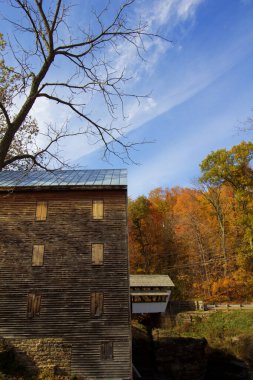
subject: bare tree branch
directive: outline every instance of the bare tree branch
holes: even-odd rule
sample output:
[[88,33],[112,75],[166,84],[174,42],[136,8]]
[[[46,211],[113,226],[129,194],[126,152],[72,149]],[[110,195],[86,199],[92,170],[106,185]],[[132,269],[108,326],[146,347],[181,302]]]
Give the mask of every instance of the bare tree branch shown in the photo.
[[[73,33],[68,17],[72,6],[66,5],[65,0],[53,0],[49,2],[44,2],[40,0],[9,0],[10,5],[23,16],[22,22],[16,19],[8,20],[14,28],[13,40],[6,46],[0,34],[0,49],[2,53],[7,47],[16,63],[14,68],[5,62],[5,55],[0,62],[1,95],[0,112],[0,170],[22,162],[30,163],[41,168],[46,168],[45,157],[49,160],[63,164],[63,160],[57,157],[57,145],[61,139],[77,135],[75,131],[70,132],[58,125],[55,130],[49,129],[48,137],[50,144],[40,148],[36,145],[36,138],[39,132],[39,125],[29,117],[36,102],[41,98],[45,98],[68,109],[76,116],[85,122],[85,126],[78,133],[96,138],[105,148],[105,156],[109,153],[125,159],[131,160],[130,149],[137,144],[126,141],[123,129],[93,118],[90,114],[89,105],[85,103],[88,95],[99,94],[107,111],[112,120],[117,118],[119,104],[122,118],[125,118],[124,103],[126,97],[133,97],[139,102],[145,95],[126,92],[123,87],[131,78],[126,77],[124,68],[120,70],[111,60],[111,50],[119,55],[122,44],[133,47],[140,59],[144,60],[143,53],[145,49],[145,39],[164,38],[150,31],[146,23],[137,23],[131,26],[127,17],[127,12],[134,4],[135,0],[126,0],[119,7],[113,17],[108,18],[109,3],[99,13],[94,12],[95,22],[94,28],[79,29],[78,33]],[[50,73],[55,72],[56,65],[68,65],[68,72],[62,77],[60,70],[55,79],[50,81]],[[29,142],[26,148],[21,138],[22,134]],[[16,99],[22,100],[21,105],[17,106]],[[64,28],[69,32],[64,34]],[[30,42],[26,44],[27,36]],[[31,125],[29,130],[29,120]]]

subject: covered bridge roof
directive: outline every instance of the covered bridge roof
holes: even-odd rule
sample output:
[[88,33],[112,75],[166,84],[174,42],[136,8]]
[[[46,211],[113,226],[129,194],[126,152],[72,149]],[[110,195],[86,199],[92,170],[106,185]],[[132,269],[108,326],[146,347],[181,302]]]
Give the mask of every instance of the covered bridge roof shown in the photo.
[[152,275],[130,275],[130,287],[170,287],[174,286],[174,284],[168,275],[156,275],[150,274]]
[[124,169],[104,169],[100,170],[64,170],[44,171],[40,170],[36,171],[0,171],[0,190],[4,190],[12,188],[22,189],[41,188],[54,188],[52,187],[62,188],[97,187],[115,187],[126,188],[127,182],[127,171]]

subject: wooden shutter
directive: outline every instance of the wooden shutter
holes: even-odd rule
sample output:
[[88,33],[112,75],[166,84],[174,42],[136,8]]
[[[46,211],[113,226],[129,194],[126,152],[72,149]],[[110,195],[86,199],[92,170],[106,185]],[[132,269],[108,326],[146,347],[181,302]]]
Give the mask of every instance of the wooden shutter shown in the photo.
[[103,310],[103,293],[101,292],[92,292],[91,295],[91,316],[95,317],[99,317],[102,316]]
[[113,358],[113,342],[104,342],[102,343],[101,344],[101,359],[106,360],[114,359]]
[[27,316],[31,318],[35,317],[40,315],[41,299],[41,296],[33,293],[29,293],[28,295],[27,304]]
[[36,213],[36,220],[39,221],[45,221],[47,217],[47,212],[48,206],[47,202],[37,202]]
[[40,295],[36,295],[34,300],[33,315],[35,316],[39,316],[40,314],[41,298],[41,296]]
[[32,262],[32,266],[41,266],[43,265],[44,255],[44,245],[34,245],[33,248]]
[[93,203],[93,219],[103,219],[104,217],[104,204],[103,200],[94,200]]
[[28,317],[32,317],[33,303],[33,299],[34,301],[35,294],[28,294],[27,301],[27,315]]
[[92,264],[97,265],[102,265],[103,263],[104,250],[104,246],[105,245],[96,243],[97,244],[92,244]]

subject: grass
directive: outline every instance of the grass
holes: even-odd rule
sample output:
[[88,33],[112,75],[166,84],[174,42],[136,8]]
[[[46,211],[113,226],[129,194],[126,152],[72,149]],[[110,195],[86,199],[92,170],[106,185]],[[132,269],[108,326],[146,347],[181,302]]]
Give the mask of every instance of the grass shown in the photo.
[[191,313],[184,313],[178,315],[176,326],[169,329],[159,329],[159,336],[166,337],[183,337],[206,338],[210,347],[221,349],[253,364],[253,311],[239,311],[220,312],[210,313],[202,315],[197,313],[193,315],[192,322],[185,320],[184,316],[191,315]]
[[189,324],[185,324],[184,321],[179,319],[179,322],[175,330],[182,334],[186,334],[183,336],[204,337],[209,340],[211,340],[216,337],[218,338],[231,337],[237,336],[243,334],[249,333],[253,333],[253,311],[232,311],[228,312],[220,312],[210,313],[207,318],[203,318],[197,315],[193,320],[193,323]]

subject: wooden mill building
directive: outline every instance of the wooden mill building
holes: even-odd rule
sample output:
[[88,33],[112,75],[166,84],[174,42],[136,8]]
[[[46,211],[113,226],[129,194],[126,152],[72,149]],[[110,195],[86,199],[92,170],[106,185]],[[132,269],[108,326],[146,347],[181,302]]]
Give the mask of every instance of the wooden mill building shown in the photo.
[[70,372],[79,375],[81,379],[131,379],[131,348],[127,235],[127,178],[125,170],[65,170],[52,172],[36,171],[27,172],[17,171],[0,171],[0,336],[16,342],[29,342],[51,338],[61,338],[70,352]]

